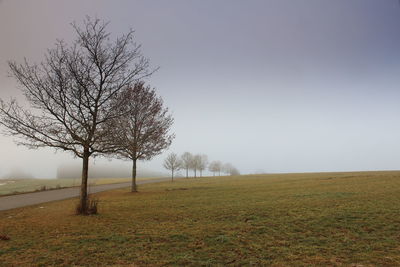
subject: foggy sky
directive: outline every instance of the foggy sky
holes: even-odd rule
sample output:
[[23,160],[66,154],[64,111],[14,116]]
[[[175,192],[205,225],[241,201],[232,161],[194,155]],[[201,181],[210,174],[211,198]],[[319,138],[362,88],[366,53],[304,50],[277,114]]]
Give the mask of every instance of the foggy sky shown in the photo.
[[[140,165],[153,170],[162,170],[162,160],[168,152],[182,153],[186,151],[207,154],[211,160],[230,162],[243,173],[370,170],[400,169],[400,6],[397,0],[257,0],[245,1],[234,0],[108,1],[35,1],[3,0],[0,4],[0,97],[20,96],[15,81],[7,76],[7,60],[22,61],[25,56],[30,62],[40,62],[47,49],[53,47],[56,39],[72,40],[74,36],[70,23],[75,21],[79,24],[87,14],[111,21],[108,29],[116,36],[133,28],[136,32],[136,42],[143,44],[143,54],[151,60],[152,65],[161,67],[148,81],[164,99],[175,119],[173,130],[177,136],[169,151],[151,161]],[[29,150],[15,145],[10,137],[0,136],[0,176],[18,167],[38,177],[54,177],[58,164],[74,161],[71,154],[60,152],[56,154],[50,149]],[[96,164],[100,164],[105,159],[96,159]]]

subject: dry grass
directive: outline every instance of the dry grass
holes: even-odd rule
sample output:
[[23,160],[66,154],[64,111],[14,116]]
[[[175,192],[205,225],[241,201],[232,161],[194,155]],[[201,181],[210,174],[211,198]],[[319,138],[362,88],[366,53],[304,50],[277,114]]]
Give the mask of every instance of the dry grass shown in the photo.
[[165,265],[180,266],[242,266],[400,266],[400,172],[366,172],[362,173],[340,173],[261,175],[233,177],[186,179],[163,183],[142,185],[140,194],[130,194],[126,188],[95,195],[100,199],[99,215],[89,216],[74,216],[74,199],[8,211],[0,212],[0,233],[9,237],[9,241],[0,241],[0,266],[47,266],[51,265],[70,266],[161,266]]
[[[0,184],[5,184],[0,186],[0,195],[6,195],[23,193],[36,191],[47,190],[51,190],[55,189],[68,187],[79,186],[81,181],[80,179],[16,179],[12,180],[9,179],[5,180],[0,180]],[[120,183],[129,182],[132,180],[129,178],[94,178],[89,180],[89,185],[100,185],[105,184]],[[157,178],[137,178],[137,181],[152,179],[159,179]]]

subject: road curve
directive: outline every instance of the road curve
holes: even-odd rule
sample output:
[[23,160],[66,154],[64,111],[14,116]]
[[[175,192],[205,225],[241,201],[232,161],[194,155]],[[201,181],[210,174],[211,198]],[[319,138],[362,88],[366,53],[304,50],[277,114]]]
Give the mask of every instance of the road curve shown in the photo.
[[[80,193],[80,188],[78,187],[69,188],[61,189],[45,191],[29,193],[0,197],[0,211],[23,207],[43,203],[71,198],[78,197]],[[130,182],[125,183],[121,183],[90,186],[89,191],[90,194],[115,189],[127,187],[131,186]],[[168,178],[162,178],[158,179],[153,179],[149,180],[137,181],[137,184],[141,184],[154,183],[166,181],[171,180]]]

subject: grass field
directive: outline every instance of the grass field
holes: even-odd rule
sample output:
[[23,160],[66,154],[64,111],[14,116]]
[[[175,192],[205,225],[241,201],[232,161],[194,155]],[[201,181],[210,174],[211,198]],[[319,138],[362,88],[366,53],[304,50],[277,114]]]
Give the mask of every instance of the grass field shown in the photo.
[[[30,192],[43,189],[44,186],[47,189],[54,189],[62,187],[66,187],[79,186],[81,181],[78,179],[8,179],[6,180],[0,180],[0,195],[6,195],[19,193]],[[109,184],[114,183],[120,183],[132,181],[130,178],[108,178],[96,179],[92,178],[94,179],[89,179],[89,185]],[[151,179],[153,178],[138,178],[137,180]]]
[[164,183],[141,185],[139,194],[130,194],[127,189],[104,192],[96,195],[100,200],[100,214],[92,216],[76,216],[73,211],[76,200],[61,201],[8,211],[0,212],[0,232],[10,237],[10,241],[0,241],[0,265],[5,266],[161,266],[317,266],[400,266],[400,172],[363,172],[359,173],[339,173],[260,175],[232,177],[185,179]]

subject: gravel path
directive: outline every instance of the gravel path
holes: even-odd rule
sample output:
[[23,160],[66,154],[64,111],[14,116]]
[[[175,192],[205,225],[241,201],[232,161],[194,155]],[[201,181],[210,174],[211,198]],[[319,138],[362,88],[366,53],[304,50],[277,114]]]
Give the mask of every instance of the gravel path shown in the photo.
[[[69,188],[29,193],[0,197],[0,211],[33,205],[48,202],[66,199],[71,198],[78,197],[80,193],[80,187],[72,187],[74,188]],[[89,193],[95,193],[119,188],[130,187],[132,183],[128,182],[126,183],[108,184],[104,185],[90,186]],[[170,178],[162,178],[158,179],[153,179],[149,180],[137,181],[138,185],[142,184],[153,183],[161,182],[170,180]]]

